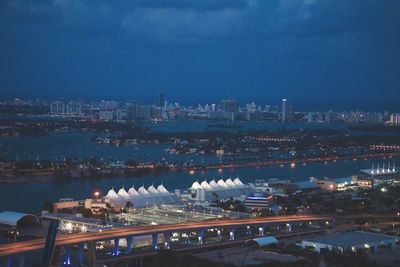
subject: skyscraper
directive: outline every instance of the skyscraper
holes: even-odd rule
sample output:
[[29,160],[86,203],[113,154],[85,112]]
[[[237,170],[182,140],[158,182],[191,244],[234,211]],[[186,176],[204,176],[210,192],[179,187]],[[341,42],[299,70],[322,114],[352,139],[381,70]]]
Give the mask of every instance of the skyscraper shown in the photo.
[[160,93],[156,95],[155,98],[155,106],[158,107],[163,107],[164,105],[164,97],[163,93]]
[[225,99],[227,100],[222,100],[222,110],[228,112],[238,112],[238,102],[234,100],[230,99]]
[[290,104],[287,99],[282,99],[282,109],[281,114],[282,122],[287,122],[290,118],[291,120],[292,114],[292,109]]

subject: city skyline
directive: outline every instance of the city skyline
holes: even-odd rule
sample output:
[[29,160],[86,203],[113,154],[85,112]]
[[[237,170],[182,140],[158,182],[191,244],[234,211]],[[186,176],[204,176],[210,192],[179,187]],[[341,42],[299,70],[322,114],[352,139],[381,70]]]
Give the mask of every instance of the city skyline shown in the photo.
[[68,1],[43,1],[36,3],[21,0],[12,2],[7,0],[1,2],[1,32],[5,42],[0,43],[0,90],[0,97],[16,97],[21,96],[55,98],[63,97],[118,98],[152,99],[157,92],[163,91],[179,102],[189,102],[193,97],[203,102],[228,97],[250,101],[258,98],[277,103],[281,98],[288,97],[299,107],[313,106],[319,109],[324,106],[332,109],[376,107],[380,109],[396,107],[396,101],[400,96],[398,71],[399,19],[400,2],[394,1],[340,1],[336,2],[295,0],[285,1],[196,1],[155,1],[151,2],[135,1],[101,4],[91,1],[80,0]]

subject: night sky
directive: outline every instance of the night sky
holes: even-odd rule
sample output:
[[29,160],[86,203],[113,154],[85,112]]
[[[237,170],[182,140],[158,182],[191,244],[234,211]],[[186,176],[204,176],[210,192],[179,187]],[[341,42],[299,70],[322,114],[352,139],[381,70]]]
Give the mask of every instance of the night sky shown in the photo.
[[42,0],[38,1],[0,0],[0,97],[10,97],[75,98],[98,99],[102,98],[152,100],[155,93],[164,92],[167,99],[195,104],[216,101],[221,98],[232,97],[242,102],[251,101],[261,104],[278,104],[281,98],[287,97],[298,107],[310,109],[342,109],[399,110],[400,88],[400,1],[388,0],[206,0]]

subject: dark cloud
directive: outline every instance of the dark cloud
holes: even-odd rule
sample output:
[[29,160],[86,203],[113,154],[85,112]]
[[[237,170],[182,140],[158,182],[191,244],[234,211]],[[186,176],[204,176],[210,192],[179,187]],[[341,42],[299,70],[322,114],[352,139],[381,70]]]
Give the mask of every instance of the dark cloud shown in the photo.
[[2,94],[26,94],[57,95],[70,94],[136,96],[155,93],[164,87],[166,92],[176,97],[199,97],[203,94],[219,96],[250,97],[248,92],[266,99],[292,95],[299,100],[317,97],[320,90],[326,90],[319,98],[328,98],[339,102],[345,93],[355,97],[362,95],[364,102],[372,101],[379,94],[400,96],[398,86],[400,79],[394,74],[399,73],[400,47],[400,1],[382,0],[155,0],[110,0],[106,1],[90,0],[1,0],[0,5],[0,89]]

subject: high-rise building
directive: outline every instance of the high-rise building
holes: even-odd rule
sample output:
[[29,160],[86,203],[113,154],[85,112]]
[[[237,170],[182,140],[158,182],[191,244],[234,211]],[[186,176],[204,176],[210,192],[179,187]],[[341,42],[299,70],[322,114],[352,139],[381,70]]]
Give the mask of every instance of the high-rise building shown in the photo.
[[77,115],[82,114],[82,103],[78,102],[70,101],[66,104],[66,113],[70,115]]
[[390,117],[390,124],[394,126],[400,126],[400,114],[392,114]]
[[238,112],[239,108],[238,106],[238,102],[236,100],[230,99],[224,99],[221,101],[222,105],[222,110],[228,112]]
[[50,113],[53,114],[64,114],[65,112],[65,105],[63,101],[55,101],[50,104]]
[[134,104],[128,107],[128,117],[129,119],[138,120],[148,120],[151,118],[152,114],[153,107],[149,105],[142,105]]
[[246,107],[247,111],[251,113],[255,113],[257,111],[257,107],[255,103],[253,101],[251,104],[247,104]]
[[156,95],[155,98],[155,106],[158,107],[163,107],[164,105],[164,95],[161,93],[160,93]]
[[292,109],[290,104],[287,99],[282,99],[282,107],[281,114],[282,122],[286,122],[291,119],[292,115]]

